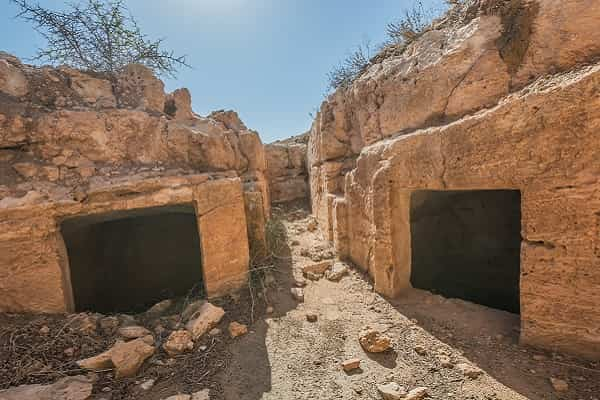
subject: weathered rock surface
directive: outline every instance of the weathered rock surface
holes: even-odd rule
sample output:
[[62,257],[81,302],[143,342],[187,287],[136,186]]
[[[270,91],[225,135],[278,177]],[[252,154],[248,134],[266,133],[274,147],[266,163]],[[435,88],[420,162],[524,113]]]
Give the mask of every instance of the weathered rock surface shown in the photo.
[[154,354],[155,348],[147,343],[142,339],[137,339],[124,343],[117,343],[110,351],[110,359],[115,368],[115,378],[128,377],[134,376],[142,365],[145,360]]
[[193,339],[196,340],[215,327],[220,321],[226,312],[222,308],[212,305],[211,303],[205,302],[191,318],[189,322],[187,323],[186,328],[191,334]]
[[337,262],[332,265],[331,269],[330,269],[325,272],[325,276],[328,280],[333,281],[337,281],[341,280],[344,276],[348,274],[349,271],[347,266],[343,263]]
[[343,370],[347,372],[349,372],[357,369],[361,367],[360,366],[361,360],[357,358],[351,358],[353,359],[344,360],[341,364]]
[[234,338],[237,337],[244,335],[248,333],[248,327],[245,325],[234,321],[229,324],[228,329],[230,336]]
[[171,356],[175,356],[190,351],[194,348],[194,344],[191,333],[185,330],[178,330],[180,331],[175,331],[170,334],[163,346],[164,350]]
[[304,134],[292,138],[265,145],[265,152],[267,163],[267,175],[269,182],[270,193],[272,203],[278,203],[290,201],[298,199],[307,199],[309,195],[307,163],[306,159],[308,135]]
[[598,359],[600,335],[593,327],[600,325],[600,315],[593,311],[600,305],[600,295],[592,283],[600,277],[597,266],[599,193],[599,164],[596,150],[600,144],[598,106],[600,31],[591,27],[600,17],[600,8],[584,12],[594,2],[590,0],[507,1],[471,1],[467,12],[453,12],[403,49],[391,49],[388,55],[379,57],[354,84],[331,95],[322,105],[310,133],[308,152],[312,208],[326,237],[333,241],[340,257],[367,271],[373,277],[377,291],[393,298],[411,286],[410,195],[419,190],[513,189],[521,192],[521,226],[522,230],[520,296],[521,342]]
[[394,382],[383,384],[377,386],[377,390],[384,400],[399,400],[404,398],[407,394],[406,389],[402,386],[401,386]]
[[129,326],[125,327],[118,328],[118,335],[126,339],[135,339],[143,337],[152,334],[149,330],[141,326]]
[[96,371],[115,368],[115,375],[117,378],[134,376],[147,358],[154,354],[155,348],[145,342],[143,338],[139,338],[128,342],[118,342],[111,348],[105,352],[93,357],[76,362],[82,368]]
[[365,351],[372,353],[378,353],[388,351],[391,347],[391,339],[387,336],[375,329],[370,327],[367,327],[359,333],[359,342]]
[[90,379],[84,376],[74,376],[61,379],[50,385],[42,385],[38,384],[28,385],[24,385],[9,389],[0,391],[0,400],[57,400],[61,399],[68,400],[86,400],[91,398],[93,385]]
[[[132,65],[116,76],[83,72],[68,68],[35,67],[23,64],[14,57],[0,53],[0,257],[0,311],[64,312],[74,310],[73,291],[62,271],[70,271],[59,221],[76,216],[191,203],[197,211],[198,228],[211,234],[202,236],[201,247],[208,294],[213,297],[238,289],[245,284],[249,260],[249,242],[264,242],[264,225],[270,210],[264,148],[257,133],[248,129],[233,111],[219,111],[203,118],[192,113],[190,93],[183,89],[166,96],[163,83],[142,65]],[[233,243],[226,251],[222,243]]]

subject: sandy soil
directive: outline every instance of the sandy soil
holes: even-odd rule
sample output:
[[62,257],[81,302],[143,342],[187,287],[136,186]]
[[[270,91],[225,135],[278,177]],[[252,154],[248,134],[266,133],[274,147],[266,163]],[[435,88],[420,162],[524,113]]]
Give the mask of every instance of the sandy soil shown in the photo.
[[[115,380],[110,372],[96,374],[93,398],[106,400],[135,399],[159,400],[178,393],[191,393],[204,388],[210,388],[211,399],[241,400],[298,399],[380,399],[377,384],[395,382],[407,388],[426,387],[430,399],[469,399],[600,400],[600,364],[524,347],[518,344],[519,316],[459,300],[443,298],[424,291],[412,290],[400,299],[389,301],[374,292],[367,276],[354,269],[340,281],[307,281],[304,303],[295,302],[289,292],[302,278],[301,267],[334,255],[318,231],[307,231],[309,217],[305,207],[297,203],[275,212],[282,222],[280,227],[285,235],[272,268],[266,269],[267,291],[262,291],[262,285],[218,302],[228,312],[220,327],[225,332],[228,323],[234,320],[250,324],[250,333],[234,340],[225,334],[212,338],[204,337],[191,354],[170,359],[161,349],[147,362],[134,379]],[[19,384],[52,382],[64,375],[82,374],[73,361],[98,353],[115,341],[114,337],[103,333],[83,334],[65,324],[70,316],[38,316],[0,315],[0,389]],[[359,331],[368,325],[377,328],[393,339],[393,351],[380,354],[366,354],[357,341]],[[468,378],[455,366],[460,363],[467,363],[482,370],[483,374],[475,379]],[[341,369],[340,362],[350,358],[361,358],[361,369],[348,374]],[[557,394],[550,382],[551,377],[563,379],[569,383],[568,391]],[[155,387],[145,393],[138,384],[150,378],[156,379]],[[450,357],[454,368],[443,367],[440,358]],[[317,322],[309,322],[305,316],[310,313],[318,316]],[[155,336],[159,346],[169,332]],[[69,357],[63,351],[71,346],[76,353]],[[46,325],[50,331],[45,337],[38,332]],[[273,306],[273,313],[267,313],[267,305]]]
[[[225,399],[380,399],[376,385],[393,381],[409,389],[425,386],[431,399],[580,399],[591,400],[600,398],[600,365],[520,346],[518,342],[520,318],[516,315],[455,299],[449,299],[416,289],[395,301],[389,301],[375,293],[367,277],[355,270],[337,283],[322,279],[316,282],[310,281],[305,289],[305,302],[298,304],[292,300],[289,291],[301,274],[301,267],[314,261],[300,254],[314,255],[314,251],[328,253],[319,233],[306,231],[307,221],[306,214],[288,211],[285,224],[292,259],[282,265],[274,276],[278,280],[271,298],[276,313],[253,325],[253,333],[232,344],[230,348],[233,358],[220,377]],[[365,354],[357,339],[360,330],[367,325],[377,327],[395,340],[393,351],[381,355]],[[442,355],[449,356],[454,364],[465,362],[482,369],[485,373],[476,379],[467,378],[456,368],[443,368],[439,360]],[[347,374],[340,368],[340,361],[356,357],[362,359],[360,371]],[[551,387],[550,376],[569,382],[568,392],[558,393]],[[317,313],[318,321],[313,323],[306,321],[306,313]],[[422,346],[427,352],[421,356],[414,350]]]

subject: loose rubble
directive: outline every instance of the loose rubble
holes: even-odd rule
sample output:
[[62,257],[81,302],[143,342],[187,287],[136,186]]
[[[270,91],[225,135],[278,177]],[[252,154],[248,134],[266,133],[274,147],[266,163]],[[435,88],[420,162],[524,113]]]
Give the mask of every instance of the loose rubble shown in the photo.
[[379,353],[387,351],[391,348],[391,338],[383,334],[377,330],[369,327],[365,327],[359,334],[359,342],[365,351],[372,353]]
[[234,321],[229,324],[228,329],[229,333],[232,338],[238,337],[244,335],[248,333],[248,327],[245,325]]
[[202,336],[216,326],[224,316],[225,312],[222,308],[215,306],[210,303],[204,303],[199,308],[192,316],[186,325],[186,329],[192,334],[192,339],[195,340]]
[[192,335],[188,331],[184,330],[179,330],[171,333],[168,338],[166,342],[164,343],[163,348],[170,356],[174,356],[179,355],[192,350],[194,347],[194,343],[192,339]]
[[380,394],[384,400],[399,400],[404,398],[407,394],[406,387],[401,386],[394,382],[378,385],[377,384],[377,389]]
[[353,359],[344,360],[341,364],[342,368],[344,371],[349,372],[360,368],[360,366],[361,360],[357,358],[351,358]]

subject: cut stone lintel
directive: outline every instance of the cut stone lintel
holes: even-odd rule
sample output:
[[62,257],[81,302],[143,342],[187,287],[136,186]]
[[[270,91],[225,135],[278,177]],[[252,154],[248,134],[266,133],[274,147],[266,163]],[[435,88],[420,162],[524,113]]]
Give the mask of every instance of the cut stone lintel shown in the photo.
[[245,286],[249,263],[248,235],[242,184],[239,178],[216,178],[201,174],[184,176],[144,179],[131,178],[126,184],[116,185],[106,184],[100,189],[90,189],[83,201],[76,201],[67,198],[37,201],[31,203],[5,200],[0,206],[0,312],[34,312],[55,313],[75,311],[70,279],[68,257],[60,229],[60,222],[66,218],[112,212],[191,203],[195,208],[199,231],[202,260],[205,288],[209,298],[217,297]]

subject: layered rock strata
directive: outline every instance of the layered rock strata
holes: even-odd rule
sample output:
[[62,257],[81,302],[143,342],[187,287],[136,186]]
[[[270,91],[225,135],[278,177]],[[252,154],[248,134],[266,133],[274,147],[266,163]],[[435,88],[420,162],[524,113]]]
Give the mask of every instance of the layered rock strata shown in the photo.
[[270,207],[266,177],[266,161],[263,146],[257,133],[246,128],[234,111],[219,111],[203,118],[191,112],[191,98],[186,88],[165,95],[163,83],[142,65],[131,65],[118,75],[88,73],[68,68],[32,67],[3,52],[0,56],[0,311],[64,312],[73,310],[72,289],[69,280],[69,264],[60,230],[61,221],[73,217],[191,203],[195,208],[200,237],[206,290],[212,298],[244,285],[249,262],[249,244],[264,243],[264,226]]
[[591,358],[600,358],[600,297],[596,289],[600,281],[600,156],[600,93],[600,31],[594,27],[600,19],[600,10],[592,0],[549,1],[471,1],[455,8],[414,41],[402,49],[392,49],[380,56],[352,86],[336,91],[323,104],[310,133],[308,156],[313,210],[327,236],[334,241],[338,254],[371,274],[378,291],[394,298],[411,286],[411,193],[422,190],[466,190],[509,189],[521,192],[521,247],[520,266],[521,340],[525,343],[574,353]]
[[306,159],[308,135],[304,134],[295,137],[265,145],[265,151],[267,162],[267,173],[269,184],[271,200],[273,204],[286,202],[299,199],[308,199],[310,195],[309,193],[307,163]]

